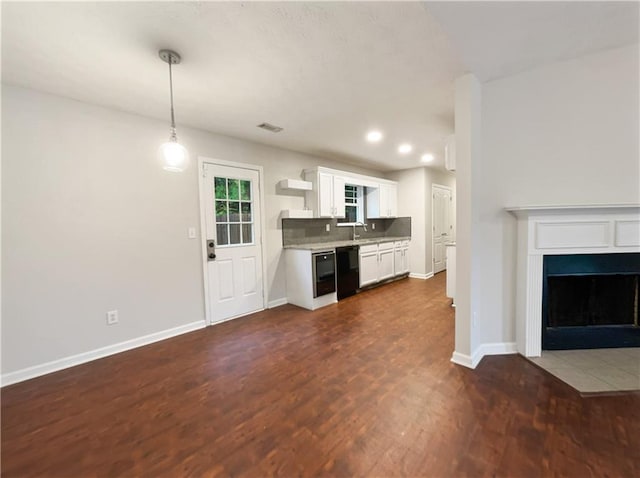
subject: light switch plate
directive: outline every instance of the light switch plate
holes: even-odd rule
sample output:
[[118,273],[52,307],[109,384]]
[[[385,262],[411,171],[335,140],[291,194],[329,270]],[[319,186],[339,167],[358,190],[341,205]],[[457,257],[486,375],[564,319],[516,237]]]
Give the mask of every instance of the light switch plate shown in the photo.
[[189,227],[188,230],[188,238],[191,239],[195,239],[196,237],[196,228],[194,227]]

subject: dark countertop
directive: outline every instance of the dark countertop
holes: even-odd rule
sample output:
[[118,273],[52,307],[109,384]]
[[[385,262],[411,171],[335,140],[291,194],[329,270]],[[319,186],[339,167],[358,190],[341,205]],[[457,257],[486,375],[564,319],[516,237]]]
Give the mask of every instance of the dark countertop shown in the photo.
[[411,237],[405,236],[398,237],[388,237],[374,238],[351,240],[346,240],[329,242],[289,245],[282,247],[285,249],[298,249],[314,251],[319,250],[328,250],[340,247],[356,245],[360,246],[361,245],[376,244],[399,241],[412,239]]

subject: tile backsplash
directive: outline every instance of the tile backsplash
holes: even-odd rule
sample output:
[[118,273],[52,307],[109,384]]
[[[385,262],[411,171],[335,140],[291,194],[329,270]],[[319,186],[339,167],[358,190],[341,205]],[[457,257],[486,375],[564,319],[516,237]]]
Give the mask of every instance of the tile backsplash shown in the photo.
[[[283,246],[339,241],[352,239],[353,230],[352,226],[337,226],[337,219],[282,219],[282,230]],[[361,239],[390,237],[411,236],[411,217],[399,217],[397,218],[372,219],[366,220],[367,230],[366,233],[362,226],[357,226],[356,230]],[[330,232],[326,231],[326,224],[329,224]]]

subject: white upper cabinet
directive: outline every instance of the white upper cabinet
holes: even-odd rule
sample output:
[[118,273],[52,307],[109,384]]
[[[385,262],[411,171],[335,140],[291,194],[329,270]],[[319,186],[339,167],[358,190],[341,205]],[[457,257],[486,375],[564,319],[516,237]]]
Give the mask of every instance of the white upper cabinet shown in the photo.
[[366,189],[366,218],[380,218],[397,217],[397,183],[389,180],[361,175],[322,167],[303,171],[305,179],[312,184],[312,189],[305,191],[305,206],[313,212],[313,217],[320,218],[344,218],[346,214],[345,205],[346,194],[345,189],[346,184]]
[[305,171],[305,179],[311,182],[313,186],[311,191],[305,192],[306,207],[313,211],[314,217],[345,217],[345,181],[344,177],[320,169]]
[[397,184],[393,183],[379,183],[376,187],[367,189],[367,218],[378,218],[397,217]]

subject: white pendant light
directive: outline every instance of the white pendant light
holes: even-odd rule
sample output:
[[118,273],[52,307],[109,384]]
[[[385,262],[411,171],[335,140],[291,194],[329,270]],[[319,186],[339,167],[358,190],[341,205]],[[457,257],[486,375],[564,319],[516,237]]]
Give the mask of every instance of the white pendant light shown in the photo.
[[159,51],[159,55],[162,60],[169,64],[170,99],[171,105],[171,125],[169,141],[161,145],[159,151],[160,157],[163,163],[163,169],[168,171],[177,172],[182,172],[188,164],[188,152],[186,148],[178,143],[176,132],[173,99],[172,72],[172,65],[180,63],[181,59],[180,55],[173,51],[164,49]]

